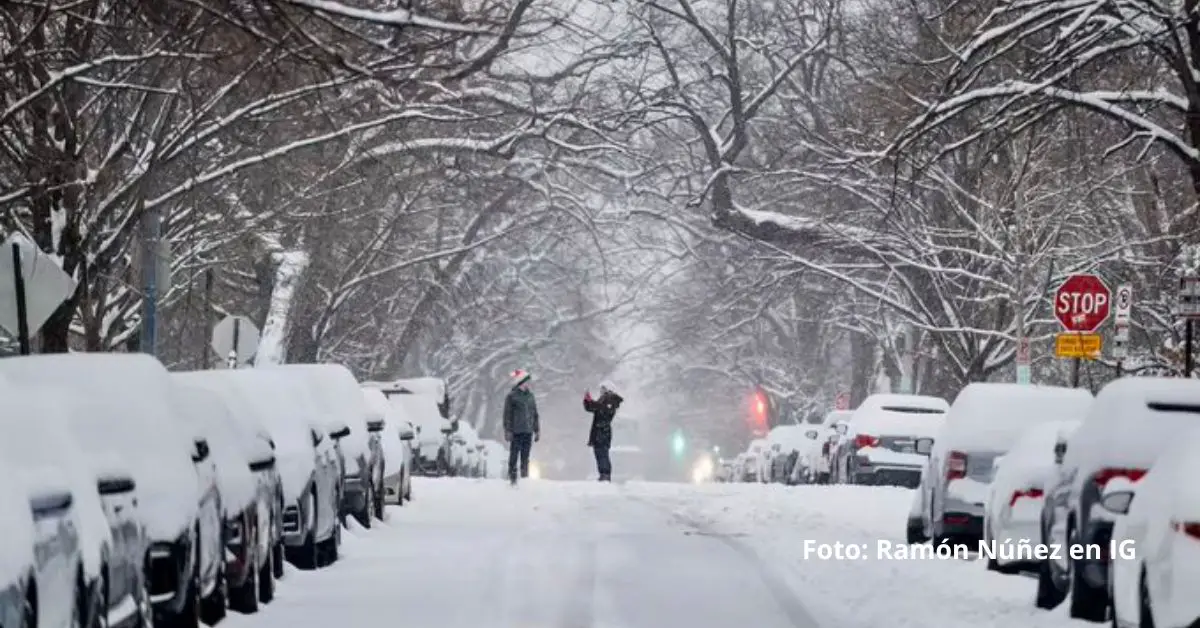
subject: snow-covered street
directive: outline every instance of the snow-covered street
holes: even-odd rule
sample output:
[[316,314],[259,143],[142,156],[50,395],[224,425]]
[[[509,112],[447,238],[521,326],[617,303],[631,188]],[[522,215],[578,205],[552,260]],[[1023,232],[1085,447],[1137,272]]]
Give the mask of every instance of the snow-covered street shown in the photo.
[[[906,490],[857,487],[792,487],[753,485],[602,484],[530,481],[515,489],[495,480],[420,480],[414,505],[389,509],[387,522],[369,530],[351,528],[339,562],[327,570],[304,573],[289,569],[277,602],[255,616],[231,615],[227,628],[428,625],[444,627],[643,627],[673,625],[696,627],[854,626],[1008,626],[1053,627],[1086,624],[1065,619],[1065,608],[1050,614],[1033,609],[1033,579],[987,573],[980,562],[956,560],[879,560],[873,555],[880,540],[900,544],[911,493]],[[804,560],[804,541],[869,544],[870,556],[861,560]]]

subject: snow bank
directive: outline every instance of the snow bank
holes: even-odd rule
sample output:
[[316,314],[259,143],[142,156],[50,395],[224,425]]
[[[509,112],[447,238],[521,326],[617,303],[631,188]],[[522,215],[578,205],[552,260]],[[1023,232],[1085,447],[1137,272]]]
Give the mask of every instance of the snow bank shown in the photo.
[[235,417],[256,429],[264,429],[275,444],[276,467],[280,476],[286,503],[292,503],[299,499],[315,471],[315,454],[310,431],[318,424],[304,396],[298,394],[297,387],[279,372],[272,369],[240,369],[230,370],[198,371],[181,375],[217,388],[227,388],[231,393],[246,401],[248,410],[252,409],[252,413]]
[[[27,488],[36,491],[36,484],[46,480],[63,483],[73,496],[71,515],[79,535],[85,573],[92,578],[100,576],[104,549],[112,546],[113,540],[97,488],[97,473],[88,463],[89,457],[82,449],[69,427],[70,414],[73,410],[69,404],[70,392],[58,388],[26,386],[16,390],[0,381],[0,398],[5,398],[5,408],[0,418],[4,435],[0,442],[3,457],[18,467],[17,473],[29,472]],[[51,470],[51,476],[45,479],[38,476]],[[27,501],[23,510],[29,511]]]
[[[6,585],[18,580],[34,567],[34,526],[27,496],[16,483],[0,482],[0,552],[0,584]],[[8,478],[17,476],[17,471],[4,456],[0,456],[0,477]]]
[[856,411],[850,427],[850,433],[877,436],[904,436],[918,438],[927,437],[936,439],[945,424],[946,415],[941,413],[912,413],[889,410],[885,407]]
[[1027,428],[1041,423],[1063,420],[1082,420],[1087,413],[1093,400],[1092,396],[1086,389],[1004,383],[972,383],[965,387],[956,398],[948,414],[946,427],[934,447],[939,449],[950,448],[966,451],[1007,451]]
[[[781,575],[821,625],[842,628],[927,628],[933,626],[974,626],[978,628],[1062,628],[1094,625],[1065,618],[1066,604],[1051,614],[1033,607],[1036,580],[988,572],[980,560],[918,558],[903,560],[896,557],[895,548],[905,546],[904,527],[913,503],[913,490],[887,487],[829,486],[786,487],[777,485],[725,484],[691,486],[631,482],[625,487],[630,495],[670,509],[677,517],[746,546]],[[821,559],[811,551],[819,545],[832,548],[837,543],[864,551],[863,559]],[[879,555],[881,548],[893,550],[891,559]]]
[[400,409],[390,404],[382,392],[373,388],[362,388],[362,393],[370,416],[384,421],[384,428],[381,434],[381,441],[385,462],[385,471],[390,474],[402,468],[407,457],[408,443],[399,439],[401,425],[408,422]]
[[215,463],[222,507],[225,517],[230,518],[246,510],[255,500],[258,484],[249,469],[247,448],[250,444],[241,442],[243,436],[228,425],[232,420],[229,409],[219,395],[205,388],[175,379],[176,396],[183,409],[182,416],[196,426],[207,441]]
[[313,401],[315,409],[319,412],[328,434],[334,432],[345,426],[350,427],[350,434],[339,441],[346,458],[346,474],[358,473],[358,458],[369,456],[369,438],[367,426],[368,409],[359,384],[351,372],[344,366],[337,364],[285,364],[273,368],[291,376],[296,376],[304,383]]
[[155,541],[173,541],[186,531],[195,519],[199,500],[199,482],[191,457],[194,446],[191,436],[177,416],[172,396],[172,383],[165,368],[156,360],[143,354],[77,353],[28,356],[0,360],[0,372],[15,386],[51,386],[71,390],[81,403],[84,411],[70,413],[71,428],[82,446],[116,453],[128,465],[137,485],[140,518],[145,522],[148,535]]

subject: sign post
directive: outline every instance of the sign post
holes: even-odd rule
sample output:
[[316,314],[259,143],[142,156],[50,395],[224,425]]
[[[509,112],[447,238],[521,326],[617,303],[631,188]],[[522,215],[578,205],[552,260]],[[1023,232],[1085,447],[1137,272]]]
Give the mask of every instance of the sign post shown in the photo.
[[231,315],[225,318],[215,326],[212,333],[211,344],[214,351],[221,357],[227,360],[227,368],[235,369],[249,361],[256,353],[260,337],[259,330],[248,317]]
[[1133,298],[1133,290],[1131,284],[1122,284],[1117,287],[1115,295],[1115,314],[1114,318],[1115,328],[1113,355],[1116,361],[1117,376],[1121,377],[1123,373],[1123,363],[1128,351],[1129,331]]
[[1097,359],[1102,347],[1101,337],[1095,331],[1110,317],[1112,293],[1102,279],[1092,273],[1069,276],[1056,290],[1054,302],[1054,313],[1065,333],[1060,333],[1056,339],[1056,356],[1072,358],[1072,387],[1079,387],[1080,359]]
[[1023,336],[1018,340],[1016,357],[1017,379],[1018,384],[1031,384],[1031,345],[1028,337]]
[[1177,314],[1185,320],[1184,377],[1190,377],[1194,368],[1193,350],[1194,346],[1194,321],[1200,317],[1200,277],[1190,274],[1181,278],[1179,292],[1177,298]]
[[0,248],[0,327],[17,337],[21,355],[31,354],[32,336],[37,333],[52,314],[72,295],[76,287],[76,281],[62,269],[51,256],[44,253],[37,245],[20,234],[12,234]]

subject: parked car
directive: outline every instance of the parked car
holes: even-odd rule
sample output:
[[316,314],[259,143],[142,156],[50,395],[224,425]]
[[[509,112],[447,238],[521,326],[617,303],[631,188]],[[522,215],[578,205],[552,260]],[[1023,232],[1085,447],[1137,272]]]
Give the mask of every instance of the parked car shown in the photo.
[[[1035,425],[1026,429],[1006,454],[996,460],[996,468],[985,504],[983,529],[985,542],[1017,547],[1022,539],[1032,540],[1040,537],[1040,518],[1044,501],[1047,480],[1052,477],[1055,466],[1055,451],[1067,441],[1080,424],[1081,420],[1058,420]],[[1012,552],[1002,553],[996,557],[988,559],[987,569],[1009,573],[1036,569],[1037,561],[1028,561]]]
[[229,608],[244,613],[257,613],[261,594],[269,601],[273,598],[274,586],[271,558],[273,524],[271,517],[272,496],[267,496],[266,504],[260,501],[257,473],[269,472],[275,463],[269,439],[263,439],[233,416],[221,393],[196,382],[185,374],[173,375],[178,397],[186,406],[185,416],[196,422],[208,442],[217,467],[224,527],[223,540],[227,551],[222,585],[227,588]]
[[370,431],[368,424],[368,411],[359,383],[348,369],[339,364],[286,364],[274,368],[299,379],[312,395],[314,406],[334,441],[342,463],[343,477],[341,486],[340,513],[343,518],[348,515],[354,516],[363,527],[371,527],[373,517],[383,513],[376,513],[377,495],[383,495],[383,453],[378,431]]
[[402,505],[412,498],[411,485],[410,448],[409,443],[415,436],[415,431],[397,407],[390,404],[382,392],[375,388],[365,387],[361,389],[372,420],[382,420],[383,426],[380,437],[384,460],[383,474],[384,472],[382,500],[384,504]]
[[[16,482],[0,482],[0,538],[5,539],[0,545],[0,626],[19,628],[37,628],[37,598],[35,592],[37,588],[37,565],[34,553],[35,539],[35,527],[26,491]],[[0,477],[16,477],[18,473],[5,457],[0,456]]]
[[100,601],[92,594],[101,588],[104,555],[111,546],[111,536],[104,520],[95,483],[81,464],[77,449],[69,451],[72,439],[60,440],[65,434],[63,409],[49,402],[32,397],[28,389],[0,385],[0,398],[4,398],[4,409],[0,416],[0,456],[10,463],[13,474],[3,479],[24,489],[27,497],[24,508],[32,513],[35,524],[33,546],[36,559],[33,572],[33,588],[39,627],[74,628],[99,618]]
[[480,466],[480,459],[481,455],[479,451],[480,440],[477,432],[469,422],[458,421],[458,430],[451,434],[450,440],[451,444],[451,474],[466,477],[477,477],[477,471]]
[[[1041,518],[1041,542],[1067,548],[1076,545],[1108,548],[1116,518],[1123,515],[1106,509],[1101,498],[1108,483],[1119,477],[1136,483],[1174,440],[1200,423],[1200,381],[1172,378],[1130,377],[1115,380],[1101,389],[1084,420],[1066,445],[1047,491]],[[1043,608],[1055,608],[1069,596],[1069,614],[1073,618],[1105,622],[1109,605],[1107,576],[1110,558],[1105,551],[1098,556],[1080,552],[1073,558],[1069,552],[1060,552],[1047,557],[1040,566],[1037,605]]]
[[224,549],[220,542],[221,518],[207,442],[197,439],[180,418],[167,371],[157,360],[143,354],[74,353],[25,356],[0,360],[0,373],[16,386],[48,386],[69,390],[84,401],[87,412],[73,413],[73,428],[82,445],[92,443],[106,451],[115,452],[129,467],[136,485],[139,513],[149,544],[142,563],[154,613],[154,625],[165,627],[195,627],[204,608],[225,607],[217,585]]
[[984,510],[989,487],[995,472],[994,459],[1004,455],[1030,426],[1057,420],[1082,420],[1092,401],[1092,395],[1085,389],[1003,383],[978,382],[969,384],[960,391],[945,418],[945,424],[937,438],[930,456],[930,471],[921,488],[923,534],[939,543],[946,540],[975,544],[983,538]]
[[853,414],[854,410],[835,410],[826,414],[818,433],[819,449],[813,449],[814,460],[808,464],[815,474],[814,482],[820,484],[828,484],[831,480],[833,465],[834,447],[839,441],[841,435],[838,430],[837,426],[847,422]]
[[743,476],[743,481],[764,483],[768,481],[769,468],[767,464],[769,445],[765,438],[752,440],[745,453]]
[[226,417],[228,427],[245,446],[246,461],[255,483],[255,497],[259,522],[267,522],[260,526],[259,551],[271,559],[269,573],[259,574],[259,602],[270,602],[274,594],[274,581],[283,576],[284,553],[283,530],[284,488],[275,453],[276,446],[263,415],[262,404],[241,390],[226,370],[205,370],[173,373],[176,382],[210,391],[219,396],[230,412],[221,416]]
[[[341,466],[323,421],[317,417],[300,384],[276,369],[240,369],[214,372],[229,380],[236,390],[253,403],[257,411],[254,418],[244,418],[264,426],[275,446],[275,463],[281,479],[284,504],[282,520],[285,557],[298,568],[308,570],[317,569],[336,561],[341,529],[339,518]],[[282,570],[276,570],[277,578]]]
[[439,413],[436,398],[426,395],[388,389],[380,389],[387,397],[390,403],[396,406],[414,425],[415,437],[411,442],[411,462],[414,475],[439,476],[450,474],[450,436],[454,430],[453,424]]
[[[1103,498],[1105,509],[1122,515],[1114,525],[1113,540],[1119,549],[1126,547],[1128,553],[1114,557],[1109,581],[1114,626],[1200,626],[1200,597],[1195,596],[1195,584],[1200,581],[1200,484],[1195,481],[1200,475],[1200,420],[1197,426],[1177,435],[1143,478],[1135,483],[1126,481],[1126,487],[1117,486],[1122,477],[1109,482]],[[1181,412],[1193,414],[1193,420],[1200,418],[1200,407]]]
[[920,485],[923,468],[929,463],[929,458],[916,451],[916,440],[923,438],[934,438],[943,426],[949,405],[944,399],[922,395],[876,394],[865,399],[847,422],[838,424],[838,430],[841,435],[834,451],[833,462],[835,481],[842,483],[879,485],[895,485],[916,488]]

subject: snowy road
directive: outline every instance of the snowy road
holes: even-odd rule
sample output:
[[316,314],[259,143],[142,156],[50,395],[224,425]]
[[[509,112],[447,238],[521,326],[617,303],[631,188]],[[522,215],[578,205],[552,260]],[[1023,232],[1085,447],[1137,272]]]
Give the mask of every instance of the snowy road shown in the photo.
[[[988,573],[978,561],[888,560],[874,556],[880,541],[899,541],[910,492],[852,487],[710,486],[529,482],[515,489],[493,480],[431,480],[415,485],[416,503],[389,511],[389,523],[349,533],[341,562],[318,574],[290,571],[280,587],[280,600],[256,616],[231,616],[227,628],[389,628],[410,625],[450,628],[660,628],[667,624],[692,628],[857,627],[1019,626],[1049,628],[1087,625],[1032,608],[1033,580]],[[869,545],[871,555],[859,560],[804,560],[804,540]]]

